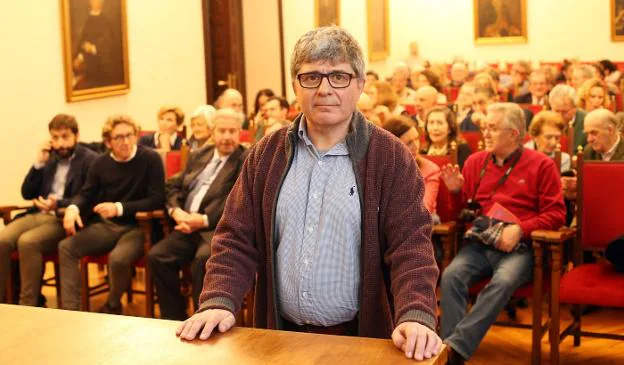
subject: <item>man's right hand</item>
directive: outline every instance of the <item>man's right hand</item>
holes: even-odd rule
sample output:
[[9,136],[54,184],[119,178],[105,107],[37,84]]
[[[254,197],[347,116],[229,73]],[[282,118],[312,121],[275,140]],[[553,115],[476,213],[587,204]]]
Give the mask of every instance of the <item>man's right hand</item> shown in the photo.
[[447,165],[443,167],[441,172],[441,176],[445,183],[449,191],[456,193],[460,191],[463,186],[465,180],[461,173],[458,165],[447,164]]
[[192,340],[199,336],[199,340],[205,340],[209,338],[216,326],[220,332],[223,333],[231,329],[235,324],[235,320],[234,316],[230,311],[219,309],[209,309],[195,314],[180,325],[176,331],[176,335],[182,339],[187,340]]
[[563,176],[565,177],[561,177],[561,181],[563,193],[563,195],[566,199],[571,200],[575,200],[577,196],[577,177],[571,177]]
[[50,141],[46,141],[40,145],[36,160],[36,163],[41,164],[43,165],[47,163],[50,157],[52,146]]
[[190,214],[184,211],[184,210],[180,208],[176,208],[171,212],[171,216],[177,224],[180,224],[187,221],[190,217]]
[[70,236],[76,235],[76,224],[81,228],[83,227],[83,223],[81,219],[80,215],[78,211],[74,209],[68,208],[65,213],[63,220],[63,226],[65,230],[67,235]]

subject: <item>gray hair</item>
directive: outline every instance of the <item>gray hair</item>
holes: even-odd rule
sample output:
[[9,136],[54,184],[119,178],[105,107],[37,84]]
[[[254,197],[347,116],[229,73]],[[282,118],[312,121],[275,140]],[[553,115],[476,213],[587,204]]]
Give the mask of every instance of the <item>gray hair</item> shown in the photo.
[[213,124],[212,128],[216,127],[218,119],[232,119],[238,123],[242,126],[244,119],[244,114],[236,111],[230,108],[224,108],[216,110],[212,119],[212,124]]
[[606,125],[612,125],[617,134],[619,130],[619,122],[618,118],[615,113],[607,109],[603,108],[599,108],[592,111],[585,116],[585,120],[594,118],[601,121]]
[[216,110],[213,106],[209,105],[201,105],[195,109],[192,114],[190,118],[190,120],[194,120],[193,119],[198,117],[202,117],[206,120],[208,127],[208,128],[212,129],[214,125],[213,124],[214,118],[216,111]]
[[487,111],[488,114],[493,113],[497,113],[502,115],[502,121],[505,126],[518,131],[519,134],[518,139],[518,143],[522,144],[525,136],[526,130],[525,116],[524,112],[520,106],[514,103],[504,102],[506,103],[495,103],[488,106]]
[[585,79],[590,79],[596,76],[596,72],[594,67],[589,65],[583,64],[579,64],[574,67],[574,70],[579,70],[582,74]]
[[576,92],[574,88],[568,85],[562,84],[557,85],[550,91],[548,100],[550,105],[552,105],[553,101],[560,100],[567,100],[573,105],[575,104]]
[[307,32],[298,40],[291,56],[291,76],[294,81],[299,71],[304,63],[311,63],[319,61],[327,61],[334,65],[345,62],[350,64],[355,73],[356,77],[363,80],[365,77],[365,64],[361,48],[356,40],[349,32],[342,28],[334,26],[318,28]]

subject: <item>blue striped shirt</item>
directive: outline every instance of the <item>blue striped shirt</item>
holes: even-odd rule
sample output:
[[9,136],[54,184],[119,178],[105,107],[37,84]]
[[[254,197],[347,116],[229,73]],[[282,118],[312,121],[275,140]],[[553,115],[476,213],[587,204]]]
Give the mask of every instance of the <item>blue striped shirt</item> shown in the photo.
[[277,254],[277,276],[278,302],[280,313],[285,319],[298,324],[310,324],[320,326],[330,326],[352,320],[357,314],[359,306],[361,226],[361,209],[354,170],[345,142],[339,143],[325,153],[321,153],[314,147],[307,134],[305,119],[303,118],[298,131],[299,139],[294,152],[292,165],[285,178],[278,199],[276,217],[278,247]]

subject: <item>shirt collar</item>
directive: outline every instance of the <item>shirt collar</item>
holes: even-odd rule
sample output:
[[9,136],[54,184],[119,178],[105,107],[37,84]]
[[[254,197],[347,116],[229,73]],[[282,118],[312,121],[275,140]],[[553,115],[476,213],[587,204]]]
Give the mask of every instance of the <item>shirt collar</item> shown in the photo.
[[605,160],[610,160],[614,154],[616,149],[618,146],[620,142],[620,137],[618,134],[617,139],[613,146],[606,152],[602,154],[601,155],[602,159]]
[[110,156],[114,161],[121,163],[125,163],[130,161],[136,156],[138,148],[136,144],[135,144],[131,155],[128,159],[124,160],[118,159],[111,151]]
[[[507,164],[516,158],[516,156],[520,154],[523,148],[523,146],[520,146],[512,153],[503,160],[503,166]],[[491,158],[494,164],[497,165],[496,162],[496,158],[494,154],[491,154]]]
[[[303,115],[299,124],[298,131],[298,136],[300,140],[307,146],[311,148],[318,154],[318,151],[311,141],[307,132],[307,119]],[[349,155],[349,153],[345,141],[343,140],[334,146],[326,153],[322,155]]]

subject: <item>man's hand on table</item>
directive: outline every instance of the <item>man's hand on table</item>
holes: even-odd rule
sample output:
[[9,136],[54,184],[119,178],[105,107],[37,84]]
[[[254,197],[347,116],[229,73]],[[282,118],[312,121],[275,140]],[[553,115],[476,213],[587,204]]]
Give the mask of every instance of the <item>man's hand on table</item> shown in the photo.
[[233,327],[235,323],[234,315],[230,311],[219,309],[209,309],[195,314],[180,325],[175,334],[182,339],[189,340],[194,340],[197,336],[201,340],[205,340],[209,338],[215,328],[218,327],[219,332],[224,333]]
[[418,360],[428,359],[439,354],[441,349],[442,341],[436,333],[428,327],[416,322],[404,322],[395,328],[392,334],[392,339],[395,346],[405,353],[406,357]]

